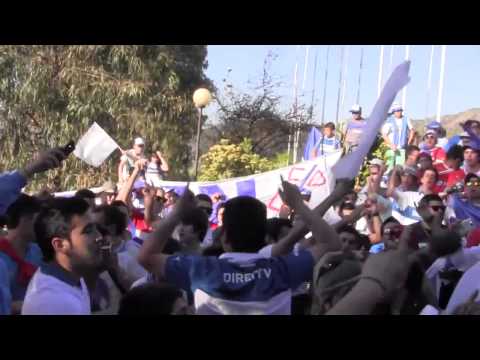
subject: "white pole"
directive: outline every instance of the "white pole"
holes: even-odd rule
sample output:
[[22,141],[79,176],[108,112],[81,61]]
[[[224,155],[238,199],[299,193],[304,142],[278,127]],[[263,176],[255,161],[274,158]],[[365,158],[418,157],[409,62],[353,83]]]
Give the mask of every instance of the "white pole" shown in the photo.
[[315,48],[314,68],[313,73],[313,84],[311,101],[310,112],[309,116],[311,121],[313,117],[313,110],[315,93],[316,85],[317,66],[318,62],[318,48]]
[[438,94],[437,107],[437,116],[436,118],[437,122],[440,122],[441,116],[442,104],[443,96],[444,78],[445,72],[446,50],[447,46],[446,45],[442,45],[441,59],[440,78]]
[[323,126],[325,118],[325,111],[326,99],[327,87],[328,73],[329,59],[330,45],[327,46],[326,61],[325,75],[324,84],[323,98],[322,105],[322,118],[321,116],[322,126]]
[[361,77],[363,65],[363,53],[364,49],[363,47],[361,48],[360,63],[359,69],[358,84],[356,100],[356,104],[360,104],[360,95],[361,81]]
[[341,105],[340,110],[341,108],[341,114],[345,113],[344,112],[344,105],[346,94],[347,89],[346,84],[347,86],[348,68],[349,48],[348,44],[346,47],[345,61],[345,65],[343,78],[342,93],[341,101]]
[[426,106],[426,113],[425,117],[426,119],[429,115],[429,104],[431,87],[432,79],[432,72],[434,55],[435,49],[435,45],[432,45],[431,50],[429,66],[428,75],[427,91]]
[[336,118],[335,122],[336,126],[338,124],[339,110],[340,106],[341,88],[342,83],[343,67],[344,54],[345,50],[345,46],[342,46],[341,51],[340,69],[339,80],[339,85],[337,97],[337,101]]
[[[403,90],[402,99],[402,108],[405,109],[406,103],[407,86],[405,86]],[[410,45],[406,45],[405,50],[405,60],[409,60],[410,56]]]
[[298,44],[297,46],[297,57],[295,66],[294,79],[294,125],[295,123],[293,134],[293,164],[295,164],[297,160],[296,136],[296,124],[298,120],[297,118],[298,96],[298,54],[300,46]]
[[391,45],[390,50],[390,59],[388,71],[387,77],[391,75],[393,64],[393,59],[394,55],[395,45]]
[[384,45],[381,45],[380,50],[380,59],[379,63],[378,80],[377,93],[377,97],[379,97],[382,89],[382,76],[383,70],[384,52]]
[[310,45],[307,45],[305,51],[304,71],[303,77],[302,88],[302,93],[304,93],[306,82],[308,70],[309,56],[309,51]]

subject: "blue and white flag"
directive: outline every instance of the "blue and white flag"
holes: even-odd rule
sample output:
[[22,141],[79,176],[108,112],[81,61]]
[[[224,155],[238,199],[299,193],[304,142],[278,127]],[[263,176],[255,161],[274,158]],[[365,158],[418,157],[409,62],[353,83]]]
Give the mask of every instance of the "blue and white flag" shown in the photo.
[[322,134],[316,127],[312,127],[312,128],[309,134],[305,145],[303,159],[306,160],[311,160],[313,159],[312,154],[313,149],[314,150],[315,146],[322,136]]

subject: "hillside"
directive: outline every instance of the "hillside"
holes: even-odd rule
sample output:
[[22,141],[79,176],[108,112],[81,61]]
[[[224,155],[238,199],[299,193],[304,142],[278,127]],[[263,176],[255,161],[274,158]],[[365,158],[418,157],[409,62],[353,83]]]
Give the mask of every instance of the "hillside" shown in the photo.
[[[448,136],[459,133],[463,131],[459,125],[469,119],[480,120],[480,108],[473,108],[456,114],[446,115],[441,117],[441,121],[442,125],[447,131]],[[432,116],[425,119],[412,119],[414,127],[421,132],[423,132],[425,124],[430,122],[436,118]]]

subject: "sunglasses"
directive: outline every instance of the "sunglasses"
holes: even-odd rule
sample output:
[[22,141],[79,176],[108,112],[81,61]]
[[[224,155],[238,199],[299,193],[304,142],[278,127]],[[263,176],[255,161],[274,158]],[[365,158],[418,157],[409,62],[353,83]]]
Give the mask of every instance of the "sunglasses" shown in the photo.
[[445,211],[445,206],[438,205],[434,205],[429,207],[436,212],[441,211],[439,210]]
[[471,187],[478,187],[480,186],[480,182],[478,181],[470,181],[466,183],[466,186]]

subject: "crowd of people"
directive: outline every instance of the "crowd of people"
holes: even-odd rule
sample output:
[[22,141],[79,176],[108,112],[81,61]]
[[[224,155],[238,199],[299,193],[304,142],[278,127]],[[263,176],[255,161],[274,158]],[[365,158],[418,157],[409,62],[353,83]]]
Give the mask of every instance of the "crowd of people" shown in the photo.
[[[188,187],[180,191],[162,189],[161,182],[168,175],[169,165],[160,151],[145,152],[145,140],[136,138],[132,149],[123,151],[118,168],[118,182],[107,180],[98,193],[85,189],[78,190],[73,197],[56,197],[46,191],[31,195],[21,192],[33,175],[57,168],[69,155],[60,148],[47,150],[23,168],[0,174],[0,217],[3,228],[0,240],[0,315],[64,314],[73,315],[104,314],[130,315],[232,315],[429,314],[478,314],[480,261],[480,121],[470,120],[463,124],[465,133],[449,138],[439,122],[429,123],[421,139],[399,105],[395,104],[380,132],[389,149],[384,159],[373,159],[368,166],[369,172],[365,186],[357,189],[352,179],[337,179],[335,189],[314,209],[309,206],[310,194],[283,179],[279,193],[284,205],[276,218],[267,218],[266,205],[254,197],[242,196],[227,199],[221,194],[193,194]],[[362,107],[355,105],[344,136],[337,139],[334,123],[325,124],[322,137],[313,149],[313,156],[319,156],[343,149],[347,153],[355,150],[361,140],[364,127],[368,120],[362,117]],[[324,221],[324,214],[332,208],[337,216]]]

